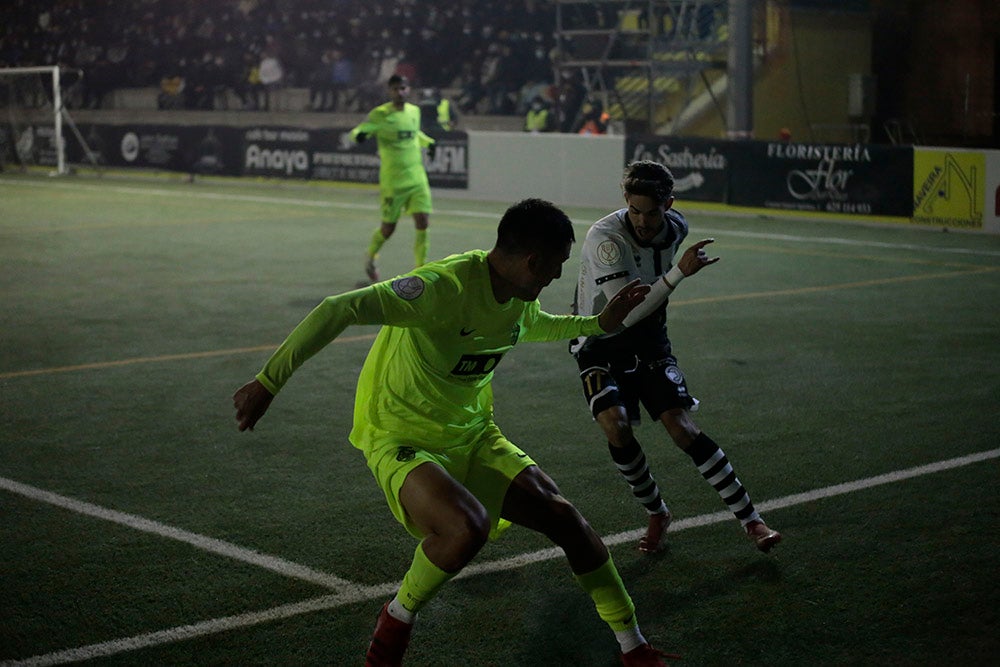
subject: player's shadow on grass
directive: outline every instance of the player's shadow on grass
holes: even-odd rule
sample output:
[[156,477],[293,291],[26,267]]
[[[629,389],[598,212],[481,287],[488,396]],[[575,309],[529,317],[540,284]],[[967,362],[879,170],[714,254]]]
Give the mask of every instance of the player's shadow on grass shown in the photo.
[[733,560],[721,556],[711,557],[702,557],[683,548],[671,549],[669,542],[659,552],[652,554],[638,554],[633,558],[616,557],[618,568],[628,588],[642,591],[645,579],[662,580],[664,576],[670,577],[674,584],[671,596],[675,609],[702,604],[708,599],[728,596],[744,587],[765,586],[781,586],[785,580],[783,568],[778,559],[753,552],[749,553],[750,563],[743,559]]
[[[547,667],[569,665],[591,666],[617,663],[617,644],[608,628],[598,616],[590,599],[574,581],[571,572],[564,562],[556,565],[546,574],[531,568],[507,571],[488,576],[468,578],[452,582],[457,594],[452,600],[434,599],[435,614],[420,621],[424,625],[437,624],[441,631],[455,634],[453,641],[462,641],[460,662],[451,664],[475,665],[485,667]],[[502,642],[502,653],[496,653],[496,642],[504,637],[512,638]],[[494,652],[477,648],[480,643],[494,647]],[[485,634],[484,640],[476,640],[479,634]]]

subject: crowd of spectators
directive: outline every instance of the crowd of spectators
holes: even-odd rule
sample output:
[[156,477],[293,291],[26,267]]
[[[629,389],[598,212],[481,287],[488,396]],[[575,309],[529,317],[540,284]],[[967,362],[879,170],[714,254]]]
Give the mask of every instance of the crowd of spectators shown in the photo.
[[276,87],[309,88],[312,110],[364,111],[384,98],[384,83],[392,73],[406,74],[414,86],[457,91],[455,102],[463,113],[522,114],[535,96],[554,97],[560,94],[553,81],[552,55],[554,46],[555,8],[553,0],[211,0],[4,0],[0,9],[0,67],[58,64],[84,72],[71,102],[83,108],[101,108],[112,89],[158,86],[162,108],[218,109],[236,98],[243,109],[267,109]]

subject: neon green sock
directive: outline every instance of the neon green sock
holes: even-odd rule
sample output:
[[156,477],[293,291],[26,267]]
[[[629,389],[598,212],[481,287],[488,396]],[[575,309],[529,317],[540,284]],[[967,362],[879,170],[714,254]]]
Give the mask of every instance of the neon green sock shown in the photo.
[[405,575],[396,598],[407,610],[415,614],[435,596],[442,586],[455,576],[455,573],[448,573],[438,567],[428,559],[423,550],[422,543],[417,546],[411,566]]
[[370,242],[367,250],[368,256],[372,258],[376,258],[379,251],[385,242],[386,240],[381,231],[381,227],[377,227],[371,237]]
[[415,234],[414,249],[415,266],[418,267],[426,263],[429,244],[427,231],[426,229],[422,230],[418,229]]
[[580,586],[590,595],[593,600],[600,618],[606,622],[615,632],[631,629],[637,626],[634,604],[626,590],[614,563],[609,554],[608,560],[594,571],[581,575],[575,575]]

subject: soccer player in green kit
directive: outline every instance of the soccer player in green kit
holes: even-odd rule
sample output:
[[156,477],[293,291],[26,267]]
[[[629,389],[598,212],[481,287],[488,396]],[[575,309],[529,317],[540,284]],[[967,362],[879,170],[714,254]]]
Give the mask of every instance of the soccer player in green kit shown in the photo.
[[414,258],[417,268],[425,263],[428,251],[427,231],[432,210],[432,199],[428,177],[423,164],[422,148],[426,146],[432,159],[434,154],[434,140],[420,130],[421,115],[419,107],[406,101],[410,90],[407,77],[392,75],[387,82],[390,100],[370,111],[366,121],[351,130],[351,138],[359,144],[374,134],[377,140],[380,163],[379,178],[381,225],[374,231],[365,255],[365,271],[371,282],[378,282],[379,276],[376,261],[379,250],[393,233],[404,209],[413,215],[415,225]]
[[544,287],[560,276],[575,237],[569,217],[549,202],[529,198],[510,207],[500,221],[493,250],[472,250],[423,265],[409,274],[325,299],[291,333],[252,381],[235,391],[234,402],[239,430],[252,429],[296,369],[353,324],[382,325],[362,368],[358,382],[350,441],[362,452],[396,519],[420,542],[396,596],[382,607],[367,654],[366,666],[401,665],[416,615],[481,549],[511,523],[539,531],[564,550],[573,573],[619,641],[624,665],[663,665],[662,654],[648,644],[639,630],[632,601],[604,544],[577,509],[564,498],[554,482],[521,449],[505,438],[493,420],[492,376],[499,361],[519,341],[553,341],[617,330],[628,313],[641,303],[649,289],[635,282],[624,286],[596,316],[551,315],[541,310],[537,298]]

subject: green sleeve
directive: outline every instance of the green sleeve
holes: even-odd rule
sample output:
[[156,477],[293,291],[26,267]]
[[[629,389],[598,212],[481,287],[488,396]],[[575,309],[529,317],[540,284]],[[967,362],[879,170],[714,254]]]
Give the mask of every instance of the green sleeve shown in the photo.
[[350,132],[350,138],[355,141],[358,134],[362,132],[371,135],[377,132],[380,126],[380,122],[381,114],[377,113],[378,107],[369,112],[366,120],[354,128]]
[[523,339],[528,342],[542,342],[562,340],[566,340],[580,336],[591,336],[605,333],[598,323],[598,316],[554,315],[541,310],[537,301],[530,304],[526,316],[526,330]]
[[[426,321],[426,309],[433,306],[433,299],[429,296],[414,300],[402,298],[394,292],[391,282],[387,281],[367,287],[326,298],[298,324],[273,354],[256,377],[272,394],[277,394],[295,371],[306,361],[321,350],[338,336],[350,325],[388,325],[406,327]],[[434,280],[434,275],[424,275],[421,285]]]

